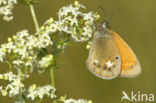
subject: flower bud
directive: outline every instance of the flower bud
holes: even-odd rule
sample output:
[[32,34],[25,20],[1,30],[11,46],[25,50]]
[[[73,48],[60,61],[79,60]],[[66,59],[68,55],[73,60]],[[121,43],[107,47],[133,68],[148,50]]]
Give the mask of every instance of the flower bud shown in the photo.
[[86,49],[90,49],[91,46],[89,45],[91,44],[87,44],[86,47]]
[[79,1],[75,1],[74,4],[76,7],[77,7],[79,3],[77,2]]
[[16,34],[15,36],[14,34],[13,39],[16,40],[17,38]]
[[8,42],[11,42],[12,40],[12,38],[8,38]]

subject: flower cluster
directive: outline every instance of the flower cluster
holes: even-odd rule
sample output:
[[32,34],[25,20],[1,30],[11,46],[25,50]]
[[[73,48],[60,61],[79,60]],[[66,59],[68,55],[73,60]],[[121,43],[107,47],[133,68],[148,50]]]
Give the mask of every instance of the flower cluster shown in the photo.
[[[94,23],[99,17],[96,13],[90,12],[87,13],[81,12],[81,9],[85,9],[85,7],[77,2],[76,0],[75,3],[61,8],[58,13],[58,20],[53,21],[55,20],[52,18],[48,19],[40,28],[34,35],[30,35],[28,31],[27,30],[23,30],[19,32],[11,37],[8,38],[8,42],[1,45],[0,48],[0,62],[3,62],[8,64],[10,68],[10,72],[13,69],[17,70],[17,75],[16,75],[11,72],[3,74],[0,74],[0,79],[9,81],[9,84],[6,86],[0,86],[0,93],[4,96],[9,95],[10,97],[17,96],[18,94],[19,99],[20,100],[15,103],[25,103],[25,99],[37,100],[41,100],[45,97],[50,97],[51,99],[55,99],[56,97],[55,93],[56,89],[53,87],[49,85],[42,86],[37,86],[34,84],[32,85],[27,89],[21,81],[24,81],[26,77],[28,78],[30,74],[31,73],[36,69],[38,70],[37,71],[41,73],[48,69],[46,68],[50,68],[54,69],[60,67],[60,64],[56,64],[59,54],[61,54],[65,47],[71,43],[71,38],[78,42],[81,41],[86,41],[90,39],[91,38],[94,31],[95,30]],[[4,15],[4,19],[9,18],[6,20],[11,20],[12,16],[11,17],[12,12],[11,12],[14,4],[16,4],[16,0],[0,0],[0,15]],[[73,99],[65,99],[67,98],[61,96],[60,101],[64,103],[92,103],[92,101],[85,100],[81,99],[77,100]],[[2,10],[6,7],[6,9]]]
[[[28,71],[32,72],[34,68],[38,63],[37,57],[38,57],[38,52],[43,49],[41,48],[46,48],[47,46],[52,45],[52,42],[50,38],[46,33],[41,35],[30,35],[27,30],[23,30],[19,32],[18,32],[16,36],[15,34],[12,38],[8,38],[8,43],[2,44],[0,50],[0,61],[3,62],[7,62],[14,66],[19,72],[24,71],[30,70]],[[42,66],[43,63],[41,64],[42,61],[40,61],[39,64]],[[44,60],[46,60],[45,58]]]
[[41,87],[40,86],[38,87],[34,84],[30,86],[28,90],[28,93],[27,98],[31,98],[31,100],[34,100],[36,98],[42,99],[46,96],[50,97],[52,99],[56,98],[55,91],[57,90],[55,88],[49,85],[48,85]]
[[7,72],[9,73],[1,74],[0,73],[0,78],[1,80],[5,80],[9,81],[9,84],[3,88],[3,86],[0,86],[0,92],[2,95],[3,96],[9,95],[11,97],[15,96],[25,91],[24,85],[21,81],[21,79],[19,75],[15,75],[11,72]]
[[3,19],[6,21],[9,21],[13,19],[12,13],[12,9],[13,9],[15,4],[17,4],[17,1],[15,0],[0,0],[0,15],[3,15]]
[[[20,72],[22,67],[22,72],[24,68],[24,71],[30,70],[28,71],[32,72],[34,67],[39,64],[40,68],[44,68],[49,66],[51,61],[46,57],[44,58],[38,58],[39,51],[40,51],[44,48],[46,48],[51,45],[52,45],[52,43],[50,35],[51,34],[57,31],[66,33],[68,34],[77,41],[84,41],[89,39],[92,35],[94,28],[94,27],[93,23],[98,16],[95,14],[91,12],[87,13],[80,12],[79,8],[85,8],[84,6],[78,3],[73,4],[75,5],[70,5],[66,7],[62,7],[59,11],[59,20],[55,21],[51,18],[45,22],[43,26],[40,29],[35,35],[30,35],[27,30],[23,30],[19,32],[11,38],[8,38],[8,43],[2,44],[0,50],[0,60],[1,62],[6,61],[15,67]],[[67,43],[68,40],[64,40],[61,45],[57,45],[58,48],[64,48]]]
[[[11,38],[8,38],[8,43],[2,44],[0,50],[0,61],[6,61],[8,62],[20,71],[21,71],[21,67],[23,71],[23,68],[32,72],[34,67],[39,63],[40,67],[40,68],[47,67],[50,65],[50,62],[49,62],[45,64],[48,60],[45,56],[45,58],[38,58],[39,51],[42,51],[43,48],[47,48],[48,46],[52,45],[52,43],[50,35],[51,34],[57,31],[66,33],[70,35],[74,40],[79,41],[85,41],[89,39],[92,35],[94,28],[94,27],[93,23],[98,16],[92,12],[86,13],[80,12],[79,8],[85,8],[84,6],[78,3],[73,4],[75,5],[70,5],[66,7],[62,7],[59,11],[59,20],[57,21],[55,21],[51,18],[45,22],[43,26],[40,29],[35,35],[30,35],[27,30],[23,30],[19,32]],[[62,45],[57,45],[57,47],[58,49],[62,47],[63,49],[67,44],[67,42],[65,42],[69,40],[65,40],[61,43],[60,44]],[[8,59],[9,56],[9,61]]]
[[40,30],[43,30],[48,33],[52,33],[57,31],[66,33],[71,35],[72,38],[76,41],[85,41],[92,37],[92,35],[95,29],[94,24],[93,24],[99,17],[100,16],[95,13],[91,12],[87,13],[84,13],[80,11],[82,7],[83,9],[86,7],[76,2],[75,1],[74,5],[65,6],[60,9],[58,13],[59,18],[58,21],[53,21],[53,19],[51,18],[45,22],[44,26],[40,27],[43,28]]
[[[48,85],[41,87],[39,86],[38,88],[35,84],[31,85],[27,90],[24,85],[21,81],[21,77],[20,75],[16,75],[11,72],[7,72],[9,73],[1,74],[0,73],[0,78],[1,80],[5,80],[9,81],[9,84],[6,86],[5,87],[1,86],[0,87],[0,93],[2,96],[6,96],[9,95],[11,97],[19,95],[19,98],[21,93],[22,95],[22,93],[26,95],[25,99],[26,98],[31,98],[29,99],[34,100],[36,98],[42,99],[46,96],[50,97],[51,99],[56,98],[55,92],[56,90],[55,88],[49,85]],[[22,97],[21,100],[22,101],[23,101]]]
[[47,68],[50,64],[51,66],[51,63],[53,59],[53,55],[49,54],[51,55],[48,55],[44,57],[42,57],[42,59],[38,62],[39,66],[39,67],[43,68]]

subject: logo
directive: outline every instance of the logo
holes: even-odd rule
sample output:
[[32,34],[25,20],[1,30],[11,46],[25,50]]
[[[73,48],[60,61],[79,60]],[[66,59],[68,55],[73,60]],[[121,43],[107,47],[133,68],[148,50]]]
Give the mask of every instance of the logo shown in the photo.
[[127,100],[128,101],[133,101],[137,102],[138,100],[138,102],[143,101],[153,102],[154,100],[154,94],[150,93],[152,94],[141,93],[140,91],[136,92],[132,91],[128,94],[124,91],[122,91],[123,97],[122,95],[121,101]]

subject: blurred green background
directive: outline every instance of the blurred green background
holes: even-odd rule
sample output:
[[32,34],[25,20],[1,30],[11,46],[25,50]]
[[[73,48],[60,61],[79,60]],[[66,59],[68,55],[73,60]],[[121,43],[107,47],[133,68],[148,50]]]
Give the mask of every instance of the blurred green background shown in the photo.
[[[80,98],[89,99],[93,100],[94,103],[121,103],[122,91],[125,90],[129,95],[132,90],[136,93],[139,91],[147,94],[151,93],[156,94],[156,67],[153,65],[156,61],[156,4],[156,0],[78,0],[87,7],[86,11],[94,11],[99,13],[101,17],[99,22],[105,21],[106,17],[103,12],[99,7],[102,6],[105,10],[110,18],[113,12],[114,14],[110,23],[113,30],[120,34],[135,52],[139,60],[142,67],[142,73],[138,77],[132,78],[125,78],[119,77],[112,80],[105,80],[98,78],[91,74],[88,70],[86,66],[86,60],[88,56],[88,50],[86,50],[86,43],[75,43],[66,49],[66,52],[61,56],[60,61],[63,61],[65,65],[61,68],[55,71],[57,92],[58,96],[65,95],[65,93],[69,99],[71,97],[76,99]],[[17,5],[13,11],[14,15],[14,19],[9,23],[2,21],[2,18],[0,18],[0,43],[5,43],[8,37],[14,35],[18,31],[24,29],[28,29],[30,33],[34,33],[35,29],[28,6]],[[60,7],[67,5],[74,2],[73,0],[42,0],[40,4],[35,5],[35,8],[38,20],[41,26],[44,22],[44,21],[51,17],[57,18],[57,13]],[[34,73],[25,83],[29,85],[33,83],[40,85],[48,84],[50,82],[49,73],[48,71],[43,75],[39,75]],[[9,103],[16,98],[11,99],[7,97],[0,96],[0,103]],[[0,68],[1,74],[10,69],[6,65],[1,63]],[[122,103],[128,103],[127,101],[123,101]],[[46,99],[44,102],[47,103]]]

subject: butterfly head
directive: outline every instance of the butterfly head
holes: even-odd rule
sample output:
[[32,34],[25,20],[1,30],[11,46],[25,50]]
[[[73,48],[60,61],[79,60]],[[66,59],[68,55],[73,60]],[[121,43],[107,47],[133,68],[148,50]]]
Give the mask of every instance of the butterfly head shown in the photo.
[[108,21],[104,21],[102,24],[102,27],[105,28],[110,28],[109,23]]

